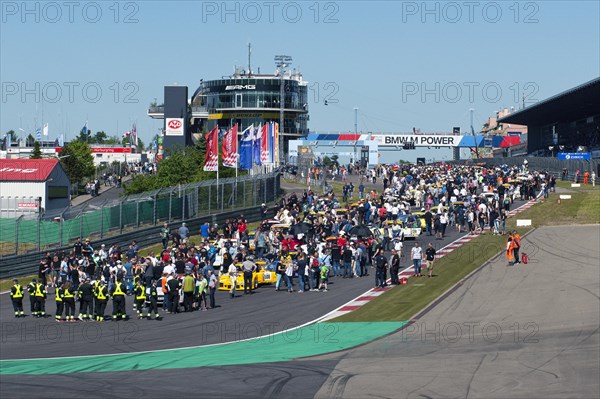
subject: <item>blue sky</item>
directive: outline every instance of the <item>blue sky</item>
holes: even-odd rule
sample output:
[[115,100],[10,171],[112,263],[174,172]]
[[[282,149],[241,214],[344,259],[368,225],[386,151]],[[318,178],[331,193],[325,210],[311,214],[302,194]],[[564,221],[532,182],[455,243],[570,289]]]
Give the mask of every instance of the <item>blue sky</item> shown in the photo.
[[[91,129],[120,135],[136,121],[141,138],[147,143],[162,124],[145,116],[149,103],[156,97],[160,102],[165,84],[176,83],[189,86],[192,93],[200,79],[214,79],[232,73],[234,65],[247,65],[247,44],[253,43],[252,68],[261,67],[261,73],[274,71],[273,55],[287,53],[311,84],[309,108],[311,118],[309,126],[312,131],[354,131],[354,107],[359,107],[359,132],[409,132],[414,126],[425,132],[451,131],[452,126],[469,127],[469,108],[474,108],[476,127],[501,107],[519,107],[523,93],[528,104],[600,76],[600,10],[598,1],[478,2],[347,1],[335,2],[294,1],[252,2],[191,1],[75,2],[72,7],[62,3],[26,2],[2,2],[0,73],[2,84],[0,131],[22,128],[29,132],[44,122],[49,123],[51,139],[64,132],[69,140],[87,120]],[[329,94],[328,105],[322,103]]]

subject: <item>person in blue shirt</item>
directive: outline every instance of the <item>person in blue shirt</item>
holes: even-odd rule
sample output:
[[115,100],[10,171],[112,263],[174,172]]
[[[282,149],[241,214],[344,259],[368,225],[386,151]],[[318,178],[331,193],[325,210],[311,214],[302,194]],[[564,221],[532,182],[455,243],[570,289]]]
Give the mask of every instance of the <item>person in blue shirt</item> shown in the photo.
[[182,223],[182,225],[178,230],[180,236],[183,242],[187,242],[187,239],[189,235],[189,229],[186,225],[186,223]]
[[205,223],[201,225],[200,231],[201,235],[204,240],[208,240],[209,238],[210,228],[210,224],[207,222],[205,222]]

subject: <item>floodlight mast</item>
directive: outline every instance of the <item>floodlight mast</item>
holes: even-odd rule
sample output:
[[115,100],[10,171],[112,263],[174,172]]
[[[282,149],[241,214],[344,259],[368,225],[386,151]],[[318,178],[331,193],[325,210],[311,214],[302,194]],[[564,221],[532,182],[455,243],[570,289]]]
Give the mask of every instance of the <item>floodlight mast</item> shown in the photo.
[[292,61],[292,57],[287,55],[276,55],[274,58],[275,64],[278,69],[280,78],[280,106],[279,129],[279,144],[279,155],[278,153],[279,165],[283,163],[284,155],[283,135],[284,129],[284,107],[285,101],[284,78],[285,70],[291,65]]

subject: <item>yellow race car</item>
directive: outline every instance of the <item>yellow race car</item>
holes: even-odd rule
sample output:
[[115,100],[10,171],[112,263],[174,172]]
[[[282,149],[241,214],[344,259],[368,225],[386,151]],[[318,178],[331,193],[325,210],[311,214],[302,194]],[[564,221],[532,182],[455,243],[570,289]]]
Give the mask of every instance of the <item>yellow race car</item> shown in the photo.
[[[223,291],[230,291],[232,287],[232,280],[230,274],[224,273],[219,278],[219,283],[218,290]],[[236,290],[243,291],[245,287],[244,281],[244,277],[242,272],[238,272],[236,279]],[[254,289],[258,288],[258,277],[256,272],[253,272],[252,287]]]
[[[256,264],[260,269],[253,272],[252,281],[252,286],[254,290],[260,285],[275,283],[277,279],[276,272],[267,270],[261,268],[266,263],[263,261],[257,261]],[[227,273],[220,275],[218,290],[223,291],[231,291],[231,277]],[[244,279],[243,272],[239,271],[236,277],[236,290],[244,290]],[[237,264],[238,270],[239,270],[242,264]]]

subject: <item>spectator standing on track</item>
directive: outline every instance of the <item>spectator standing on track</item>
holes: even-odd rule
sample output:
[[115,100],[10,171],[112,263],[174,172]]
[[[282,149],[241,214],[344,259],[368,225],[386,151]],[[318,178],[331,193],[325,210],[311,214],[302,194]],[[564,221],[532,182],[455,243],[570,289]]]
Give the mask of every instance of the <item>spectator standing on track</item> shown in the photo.
[[188,270],[183,279],[183,296],[184,294],[183,303],[185,312],[190,312],[193,310],[192,307],[194,293],[195,287],[195,279]]
[[215,294],[218,284],[218,280],[216,276],[212,270],[208,270],[207,274],[208,282],[209,304],[209,309],[213,309],[216,307],[215,300]]
[[431,242],[429,242],[427,247],[425,253],[426,266],[428,270],[428,276],[429,278],[433,277],[434,260],[435,260],[436,251]]
[[306,285],[306,279],[308,270],[307,269],[308,265],[307,264],[307,257],[304,252],[300,251],[297,257],[297,261],[296,265],[298,277],[299,288],[298,292],[301,293],[305,291]]
[[388,264],[387,259],[384,255],[383,249],[379,249],[376,254],[374,258],[374,262],[376,266],[376,275],[375,288],[379,287],[382,288],[386,286],[386,269]]
[[236,286],[237,278],[237,268],[235,264],[231,263],[228,268],[228,273],[230,280],[231,287],[230,292],[230,297],[233,298],[235,297]]
[[400,267],[400,256],[397,250],[396,249],[392,249],[392,255],[390,259],[390,270],[391,284],[394,285],[398,285],[399,283],[398,275]]
[[349,243],[347,243],[344,247],[343,254],[342,252],[343,268],[344,272],[343,273],[343,278],[352,278],[353,276],[352,267],[353,253],[352,251]]
[[293,275],[295,270],[294,269],[295,266],[290,256],[288,254],[283,262],[285,269],[285,275],[288,293],[292,293],[294,291],[293,286]]
[[416,277],[420,277],[422,276],[421,272],[422,250],[418,242],[415,242],[414,246],[411,250],[411,258],[413,262],[414,270],[414,276]]
[[328,290],[328,281],[329,269],[327,265],[322,265],[320,269],[320,279],[321,281],[318,289],[316,290],[318,291],[322,288],[323,288],[323,292],[327,292]]
[[242,264],[242,267],[244,279],[244,294],[253,294],[253,273],[256,271],[257,267],[254,261],[254,256],[250,255],[246,259]]

